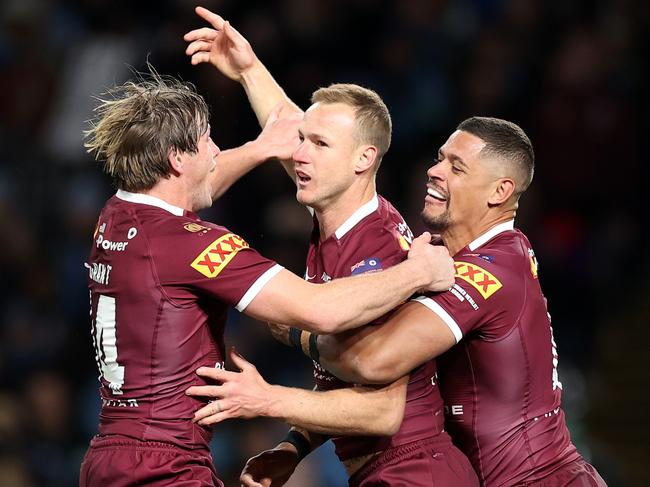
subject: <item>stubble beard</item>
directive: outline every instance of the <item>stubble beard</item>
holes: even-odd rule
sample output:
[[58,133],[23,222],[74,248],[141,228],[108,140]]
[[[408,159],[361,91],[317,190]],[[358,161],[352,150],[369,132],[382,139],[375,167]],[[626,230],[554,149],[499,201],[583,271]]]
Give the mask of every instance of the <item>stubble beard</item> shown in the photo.
[[433,216],[429,214],[426,207],[422,210],[421,217],[424,224],[427,230],[428,231],[434,234],[441,234],[449,228],[451,222],[449,212],[449,206],[448,203],[444,212],[438,215]]

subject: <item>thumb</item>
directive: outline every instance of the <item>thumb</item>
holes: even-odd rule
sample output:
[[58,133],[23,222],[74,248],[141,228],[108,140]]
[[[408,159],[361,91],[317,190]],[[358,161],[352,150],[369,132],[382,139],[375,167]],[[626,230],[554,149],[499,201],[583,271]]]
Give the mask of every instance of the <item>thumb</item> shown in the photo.
[[270,113],[268,117],[265,125],[269,125],[273,124],[276,120],[278,120],[280,114],[282,110],[283,104],[282,102],[279,102],[273,109]]
[[426,231],[419,235],[416,239],[415,237],[414,242],[417,241],[423,243],[430,243],[432,239],[432,236],[430,232]]
[[242,356],[237,352],[235,347],[233,345],[230,350],[230,357],[233,363],[240,371],[244,371],[246,369],[250,368],[254,368],[253,364],[249,362]]

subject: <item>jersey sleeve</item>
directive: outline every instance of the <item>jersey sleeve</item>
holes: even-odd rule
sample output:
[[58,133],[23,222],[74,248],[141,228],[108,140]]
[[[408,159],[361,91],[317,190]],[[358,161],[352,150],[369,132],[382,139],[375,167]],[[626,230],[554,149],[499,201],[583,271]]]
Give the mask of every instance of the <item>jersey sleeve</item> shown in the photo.
[[159,237],[157,242],[152,243],[152,251],[160,281],[172,299],[180,300],[194,294],[212,296],[242,312],[261,290],[283,267],[262,256],[241,237],[222,227],[203,226],[197,231],[188,231],[180,224],[178,228]]
[[525,291],[522,274],[517,272],[510,264],[511,257],[502,255],[497,257],[490,256],[492,262],[475,255],[470,257],[466,255],[455,258],[455,283],[449,292],[435,293],[417,297],[413,299],[430,309],[451,329],[458,343],[466,334],[476,333],[486,340],[496,340],[507,334],[517,321],[523,299],[522,295]]

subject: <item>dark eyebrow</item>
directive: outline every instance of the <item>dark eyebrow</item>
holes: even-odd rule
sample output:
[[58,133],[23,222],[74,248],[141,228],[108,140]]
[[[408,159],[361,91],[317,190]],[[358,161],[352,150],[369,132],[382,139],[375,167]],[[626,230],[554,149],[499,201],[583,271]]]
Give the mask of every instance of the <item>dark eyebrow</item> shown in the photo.
[[438,152],[439,157],[443,159],[446,157],[453,163],[456,163],[460,165],[464,168],[466,169],[468,168],[467,164],[463,161],[463,159],[458,156],[454,154],[449,154],[445,155],[442,150],[442,147]]

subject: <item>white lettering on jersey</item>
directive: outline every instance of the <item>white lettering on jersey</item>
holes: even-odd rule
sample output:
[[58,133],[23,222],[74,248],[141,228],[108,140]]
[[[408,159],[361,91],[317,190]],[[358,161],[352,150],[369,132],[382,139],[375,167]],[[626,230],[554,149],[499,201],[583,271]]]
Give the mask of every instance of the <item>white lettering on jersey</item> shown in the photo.
[[445,412],[448,416],[449,414],[453,416],[462,415],[464,414],[463,405],[454,405],[448,406],[446,405],[444,406]]
[[90,279],[91,279],[99,284],[105,285],[109,285],[110,274],[112,269],[111,265],[100,263],[93,263],[91,267],[88,263],[84,263],[84,265],[89,271],[89,275]]
[[134,408],[140,407],[136,399],[102,399],[102,407],[125,407]]
[[[552,362],[553,366],[552,375],[552,389],[554,392],[557,388],[562,389],[562,384],[559,379],[558,367],[559,359],[556,342],[554,341],[553,330],[551,325],[550,327],[550,331],[552,350]],[[551,319],[550,314],[547,313],[549,320]]]
[[97,238],[96,245],[99,249],[100,245],[102,249],[107,250],[116,251],[120,252],[125,250],[129,242],[117,242],[104,239],[104,237],[101,233]]

